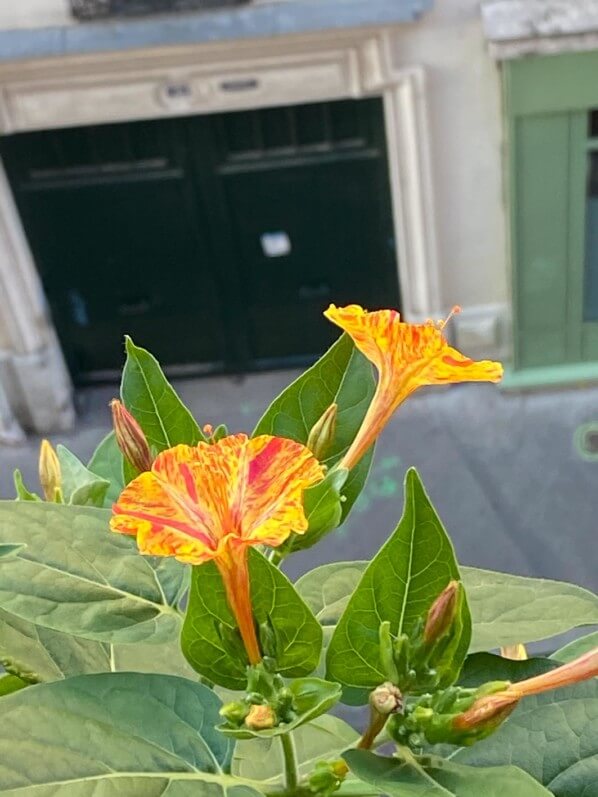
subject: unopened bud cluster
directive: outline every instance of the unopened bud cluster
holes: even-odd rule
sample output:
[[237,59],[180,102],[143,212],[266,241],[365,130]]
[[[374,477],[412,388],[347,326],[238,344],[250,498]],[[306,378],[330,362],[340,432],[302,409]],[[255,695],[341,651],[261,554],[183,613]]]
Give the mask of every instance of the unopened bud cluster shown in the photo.
[[426,617],[420,619],[409,635],[405,634],[393,636],[390,630],[390,623],[386,622],[381,623],[379,634],[381,663],[389,681],[398,686],[403,694],[422,694],[450,684],[453,678],[452,665],[454,655],[460,643],[463,630],[461,615],[461,609],[463,598],[463,589],[459,582],[451,581],[440,594],[429,609]]
[[247,693],[243,699],[226,704],[220,709],[220,715],[225,719],[228,726],[239,729],[244,728],[255,731],[266,730],[292,722],[297,716],[294,704],[294,694],[286,685],[282,677],[275,673],[268,672],[268,668],[261,664],[249,669],[248,689]]
[[433,695],[425,695],[413,705],[407,707],[403,715],[392,718],[388,725],[389,734],[399,743],[414,748],[422,747],[426,742],[430,744],[448,743],[458,745],[470,745],[490,735],[508,716],[517,704],[518,699],[511,697],[504,699],[503,691],[510,686],[508,682],[490,682],[476,689],[469,689],[456,686],[452,686]]

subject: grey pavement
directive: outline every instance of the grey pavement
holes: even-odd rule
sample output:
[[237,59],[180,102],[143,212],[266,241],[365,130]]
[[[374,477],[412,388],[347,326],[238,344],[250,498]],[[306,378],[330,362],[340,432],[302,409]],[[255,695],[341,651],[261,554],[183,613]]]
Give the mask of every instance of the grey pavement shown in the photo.
[[[507,393],[488,385],[463,385],[423,391],[409,399],[398,411],[381,438],[369,482],[347,523],[315,548],[291,557],[286,570],[294,577],[315,565],[338,559],[369,558],[393,530],[402,512],[402,479],[408,466],[416,466],[455,544],[460,561],[464,564],[576,582],[594,590],[598,588],[597,548],[598,486],[598,459],[584,458],[575,442],[576,432],[582,425],[598,421],[598,387],[520,394]],[[297,373],[281,371],[234,379],[224,376],[174,382],[179,393],[201,423],[226,423],[233,431],[249,431],[269,402]],[[76,430],[52,441],[62,442],[86,460],[109,426],[108,402],[116,393],[116,387],[85,389],[78,393],[79,418]],[[39,440],[32,437],[24,446],[0,448],[0,497],[12,497],[12,468],[21,467],[30,486],[35,486]]]

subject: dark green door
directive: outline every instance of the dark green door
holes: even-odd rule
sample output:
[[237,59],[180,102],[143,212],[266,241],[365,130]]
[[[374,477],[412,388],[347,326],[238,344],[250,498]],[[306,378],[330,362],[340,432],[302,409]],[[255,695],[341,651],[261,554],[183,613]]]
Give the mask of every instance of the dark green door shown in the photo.
[[122,337],[126,332],[172,367],[246,370],[309,360],[321,353],[336,334],[321,316],[328,303],[360,302],[366,306],[398,306],[398,288],[381,101],[371,99],[18,135],[3,140],[3,155],[63,345],[76,378],[83,379],[116,373],[122,362]]

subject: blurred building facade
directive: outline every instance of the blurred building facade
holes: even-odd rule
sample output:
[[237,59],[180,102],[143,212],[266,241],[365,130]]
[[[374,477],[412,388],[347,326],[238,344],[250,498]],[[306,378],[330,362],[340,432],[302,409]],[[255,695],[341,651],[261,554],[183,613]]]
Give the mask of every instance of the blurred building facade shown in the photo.
[[128,16],[122,12],[158,9],[158,0],[21,0],[0,6],[0,425],[4,440],[18,439],[22,428],[45,432],[67,427],[73,422],[72,380],[109,379],[120,363],[123,332],[155,351],[174,373],[261,368],[306,360],[324,347],[332,335],[319,316],[330,301],[398,307],[409,321],[441,317],[456,303],[465,309],[454,321],[454,342],[472,356],[497,356],[511,363],[509,380],[515,387],[594,377],[598,372],[598,243],[592,175],[598,138],[598,2],[565,0],[423,0],[262,0],[219,8],[173,12]]

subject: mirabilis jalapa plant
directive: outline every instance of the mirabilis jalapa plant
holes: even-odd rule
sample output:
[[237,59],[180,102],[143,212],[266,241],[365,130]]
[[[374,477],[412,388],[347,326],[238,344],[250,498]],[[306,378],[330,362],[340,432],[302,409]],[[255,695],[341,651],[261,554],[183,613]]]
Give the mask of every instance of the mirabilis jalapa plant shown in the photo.
[[[406,472],[403,514],[394,532],[371,562],[339,562],[318,567],[292,584],[279,567],[295,552],[310,547],[343,523],[365,484],[376,439],[398,406],[420,386],[471,381],[499,382],[503,370],[497,362],[469,360],[446,342],[443,323],[405,324],[395,311],[332,306],[325,315],[345,332],[331,349],[270,405],[251,436],[197,423],[166,380],[155,359],[128,339],[120,400],[112,403],[114,428],[86,466],[64,447],[43,442],[40,455],[41,498],[27,488],[16,471],[17,500],[0,502],[0,659],[7,673],[0,679],[0,793],[18,797],[130,797],[366,795],[490,797],[588,796],[598,794],[598,651],[593,633],[545,658],[528,658],[523,643],[548,638],[577,626],[598,624],[598,597],[574,585],[459,567],[450,541],[414,468]],[[370,707],[360,733],[329,711],[340,704]]]

